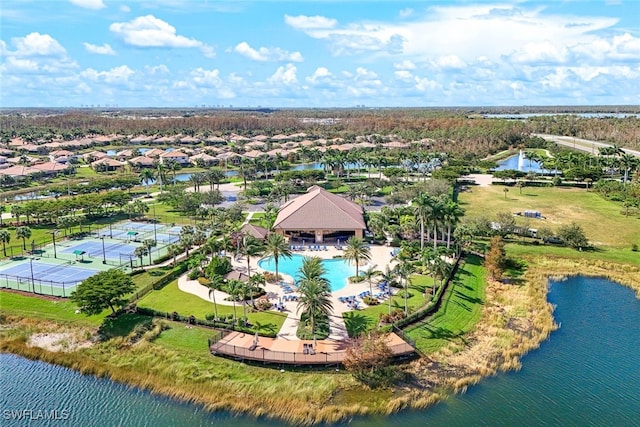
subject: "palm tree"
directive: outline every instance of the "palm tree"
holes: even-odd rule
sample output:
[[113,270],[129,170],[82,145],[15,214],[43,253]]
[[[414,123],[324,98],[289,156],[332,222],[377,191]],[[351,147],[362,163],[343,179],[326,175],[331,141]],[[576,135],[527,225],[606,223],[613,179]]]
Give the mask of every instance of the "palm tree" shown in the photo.
[[396,271],[390,269],[389,265],[387,265],[385,271],[380,273],[380,282],[386,282],[390,294],[388,300],[388,304],[389,314],[391,314],[391,292],[390,288],[396,284]]
[[437,233],[438,223],[443,220],[444,212],[444,207],[443,203],[440,199],[434,198],[430,198],[428,217],[427,216],[428,221],[432,223],[433,229],[433,245],[434,253],[437,249]]
[[239,250],[240,255],[245,256],[247,261],[247,274],[250,278],[251,275],[250,266],[251,256],[261,256],[264,252],[264,248],[263,243],[250,235],[245,235],[242,239],[241,244]]
[[237,321],[236,306],[236,299],[242,292],[242,288],[245,284],[241,281],[236,279],[232,279],[227,282],[227,291],[232,298],[234,315],[234,325]]
[[166,165],[162,163],[158,163],[156,166],[156,175],[160,186],[160,190],[162,193],[164,183],[166,182],[167,174],[167,170]]
[[175,267],[176,263],[176,256],[180,253],[182,252],[182,248],[178,245],[176,244],[172,244],[167,247],[168,254],[169,254],[173,257],[172,266]]
[[139,177],[140,181],[145,184],[146,188],[147,196],[149,196],[149,183],[154,180],[155,176],[154,177],[154,172],[150,169],[145,168],[140,172]]
[[139,246],[141,247],[137,247],[134,251],[134,256],[139,258],[140,260],[140,267],[144,266],[143,265],[143,258],[148,252],[147,248],[144,246]]
[[224,178],[225,176],[223,171],[218,168],[212,168],[206,172],[206,178],[210,185],[210,189],[213,190],[214,183],[215,185],[216,183],[218,190],[219,188],[220,183]]
[[0,230],[0,242],[2,242],[3,247],[3,251],[5,258],[7,255],[6,248],[6,244],[10,242],[11,238],[11,235],[9,231],[5,230]]
[[396,272],[401,279],[401,283],[403,283],[405,310],[405,315],[408,314],[408,301],[407,303],[408,295],[408,288],[411,282],[410,276],[415,272],[415,268],[410,262],[404,261],[396,266]]
[[360,275],[359,274],[359,267],[360,261],[370,261],[371,257],[371,252],[369,246],[365,243],[363,239],[356,237],[350,237],[346,243],[343,255],[344,259],[354,262],[356,267],[356,276]]
[[317,279],[321,281],[324,285],[328,293],[330,290],[330,284],[328,280],[325,276],[326,270],[322,261],[319,257],[303,257],[302,264],[298,271],[297,277],[299,282],[303,282],[307,280]]
[[26,239],[30,238],[32,234],[30,227],[22,226],[15,229],[15,233],[17,238],[21,238],[23,241],[23,250],[27,251],[26,250]]
[[328,317],[331,313],[333,309],[333,305],[326,285],[321,279],[317,278],[304,279],[300,281],[299,288],[299,294],[297,309],[297,314],[301,310],[306,313],[310,322],[312,332],[314,339],[314,349],[316,345],[315,328],[317,317]]
[[143,245],[146,250],[147,250],[149,257],[149,265],[153,264],[152,263],[152,248],[157,246],[157,244],[156,240],[152,239],[147,239],[143,241]]
[[208,287],[210,288],[209,293],[210,298],[212,298],[214,305],[214,320],[218,319],[217,305],[215,297],[215,292],[221,289],[223,282],[222,276],[216,275],[210,275],[210,281]]
[[375,270],[376,265],[372,265],[374,266],[371,266],[363,272],[363,276],[365,280],[369,283],[370,291],[370,296],[373,296],[372,282],[375,277],[380,276],[381,272],[377,270]]
[[420,250],[424,249],[424,234],[425,222],[427,217],[429,213],[430,206],[432,202],[432,198],[428,195],[423,193],[420,193],[417,198],[412,201],[413,211],[414,215],[419,219],[420,225]]
[[452,229],[458,222],[460,218],[464,213],[464,210],[455,202],[451,200],[444,204],[443,211],[443,215],[444,221],[447,227],[447,249],[450,249],[451,233]]
[[271,233],[267,238],[264,252],[266,256],[272,256],[274,260],[275,267],[275,271],[276,283],[279,279],[279,269],[278,271],[279,260],[281,257],[289,259],[291,258],[292,254],[291,250],[285,239],[281,234]]

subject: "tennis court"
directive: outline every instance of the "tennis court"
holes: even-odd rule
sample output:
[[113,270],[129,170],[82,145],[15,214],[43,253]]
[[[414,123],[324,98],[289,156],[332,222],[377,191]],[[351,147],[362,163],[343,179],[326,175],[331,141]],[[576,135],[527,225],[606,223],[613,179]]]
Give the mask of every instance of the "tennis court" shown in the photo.
[[77,251],[84,252],[90,257],[100,258],[104,256],[109,259],[120,260],[121,256],[126,255],[133,255],[136,248],[136,246],[118,242],[108,242],[105,238],[104,247],[104,252],[103,249],[103,241],[84,241],[64,249],[59,252],[67,254],[75,254]]
[[92,276],[100,271],[92,269],[73,265],[69,262],[64,264],[51,264],[30,260],[26,260],[17,264],[13,264],[7,268],[0,269],[0,286],[13,289],[50,295],[63,296],[67,297],[74,288],[80,283],[87,278]]

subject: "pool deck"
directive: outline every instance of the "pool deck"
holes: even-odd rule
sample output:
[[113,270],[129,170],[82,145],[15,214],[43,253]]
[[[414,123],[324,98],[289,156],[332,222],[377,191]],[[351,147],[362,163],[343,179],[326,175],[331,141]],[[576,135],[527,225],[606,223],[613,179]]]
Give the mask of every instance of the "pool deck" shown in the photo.
[[[362,292],[370,289],[367,281],[359,283],[349,283],[343,288],[331,294],[331,299],[333,303],[333,313],[330,317],[330,333],[328,340],[333,342],[345,340],[348,336],[342,313],[352,311],[347,304],[339,301],[339,297],[356,296]],[[300,318],[297,312],[297,301],[282,301],[282,297],[286,295],[280,286],[269,282],[265,287],[267,294],[275,295],[271,302],[282,302],[285,308],[284,312],[288,315],[278,334],[278,338],[284,341],[300,341],[296,334]],[[392,269],[394,262],[391,254],[392,248],[385,246],[371,245],[371,260],[369,264],[360,267],[360,271],[366,270],[370,266],[375,266],[376,270],[384,271],[388,264]],[[200,284],[195,280],[189,280],[185,274],[178,279],[179,289],[197,296],[207,301],[212,301],[209,288]],[[293,252],[305,256],[317,256],[324,259],[330,259],[342,254],[343,251],[327,244],[327,250],[313,251],[306,250]],[[246,258],[240,258],[231,260],[235,270],[247,273]],[[229,294],[219,291],[214,291],[217,304],[226,305],[232,305],[232,301],[225,301]],[[256,271],[261,272],[265,271],[257,266],[259,258],[252,258],[250,263],[252,272]],[[294,278],[281,274],[287,283],[292,283]],[[295,295],[298,293],[294,292],[287,295]],[[359,305],[364,306],[361,300]]]

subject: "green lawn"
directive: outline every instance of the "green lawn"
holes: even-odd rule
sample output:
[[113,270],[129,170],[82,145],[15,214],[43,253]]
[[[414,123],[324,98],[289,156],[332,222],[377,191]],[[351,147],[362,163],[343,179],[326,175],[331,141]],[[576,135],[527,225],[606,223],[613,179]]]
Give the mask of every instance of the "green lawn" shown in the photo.
[[183,352],[189,352],[189,354],[204,356],[210,356],[208,345],[208,339],[214,335],[214,331],[206,328],[198,327],[188,327],[182,323],[168,321],[169,329],[162,331],[159,337],[152,342],[163,347]]
[[425,353],[430,353],[440,348],[448,342],[464,342],[464,334],[471,331],[481,316],[485,298],[485,286],[484,269],[481,265],[482,261],[479,257],[469,256],[458,271],[453,282],[445,294],[439,310],[433,315],[428,317],[423,321],[409,327],[405,331],[410,338],[414,340],[418,349]]
[[110,310],[104,311],[101,315],[89,316],[75,313],[76,309],[75,304],[67,300],[54,301],[7,292],[0,292],[0,309],[3,314],[21,316],[42,319],[47,319],[65,322],[73,322],[81,325],[94,326],[100,325],[106,315],[110,313]]
[[[575,221],[583,227],[590,242],[596,246],[630,249],[632,243],[640,244],[640,222],[637,218],[624,216],[623,209],[619,204],[607,200],[595,193],[582,189],[555,187],[551,188],[535,187],[524,187],[521,195],[518,188],[509,187],[506,200],[501,184],[488,187],[473,187],[467,192],[460,193],[459,200],[466,212],[466,216],[487,216],[491,218],[500,212],[519,212],[529,209],[540,211],[545,218],[544,220],[530,219],[528,224],[532,228],[548,227],[555,231],[561,225]],[[523,219],[517,218],[521,224]]]
[[[194,315],[196,318],[205,319],[205,315],[214,313],[214,304],[198,297],[179,290],[176,280],[171,283],[162,289],[153,291],[147,295],[138,302],[138,306],[150,308],[157,310],[171,313],[175,311],[182,315],[187,316]],[[247,315],[249,322],[257,326],[259,330],[274,332],[278,332],[286,318],[286,314],[271,312],[260,312],[250,313],[247,308]],[[225,305],[218,304],[218,312],[219,316],[233,314],[233,307]],[[243,310],[241,305],[236,304],[236,309],[238,318],[242,318]]]
[[[194,225],[195,222],[194,219],[177,210],[170,206],[163,203],[155,203],[155,213],[156,217],[160,222],[165,223],[172,223],[186,225]],[[150,209],[146,216],[149,217],[153,217],[153,207],[149,204]]]
[[[361,310],[346,312],[343,315],[349,336],[355,336],[377,327],[379,320],[381,314],[389,313],[389,303],[390,301],[392,311],[397,309],[404,310],[405,304],[403,294],[392,296],[391,301],[387,300],[383,301],[378,305],[365,308]],[[431,278],[427,276],[415,275],[412,279],[412,284],[409,288],[409,296],[407,299],[407,305],[410,312],[414,311],[428,303],[431,299],[423,297],[426,288],[431,286],[432,282]],[[396,293],[402,293],[402,290],[396,289]]]

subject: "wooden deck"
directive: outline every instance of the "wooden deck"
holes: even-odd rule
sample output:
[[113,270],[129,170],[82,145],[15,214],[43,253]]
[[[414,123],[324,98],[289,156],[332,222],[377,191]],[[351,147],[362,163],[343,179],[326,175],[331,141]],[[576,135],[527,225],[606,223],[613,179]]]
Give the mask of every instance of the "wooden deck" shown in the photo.
[[[210,346],[211,354],[229,357],[237,359],[258,361],[269,363],[300,365],[324,365],[341,364],[346,355],[348,342],[332,340],[317,340],[315,350],[310,350],[314,342],[310,340],[289,340],[282,338],[269,338],[259,337],[256,344],[256,336],[240,332],[231,332]],[[394,333],[388,335],[388,345],[395,357],[409,356],[415,353],[415,349]]]

